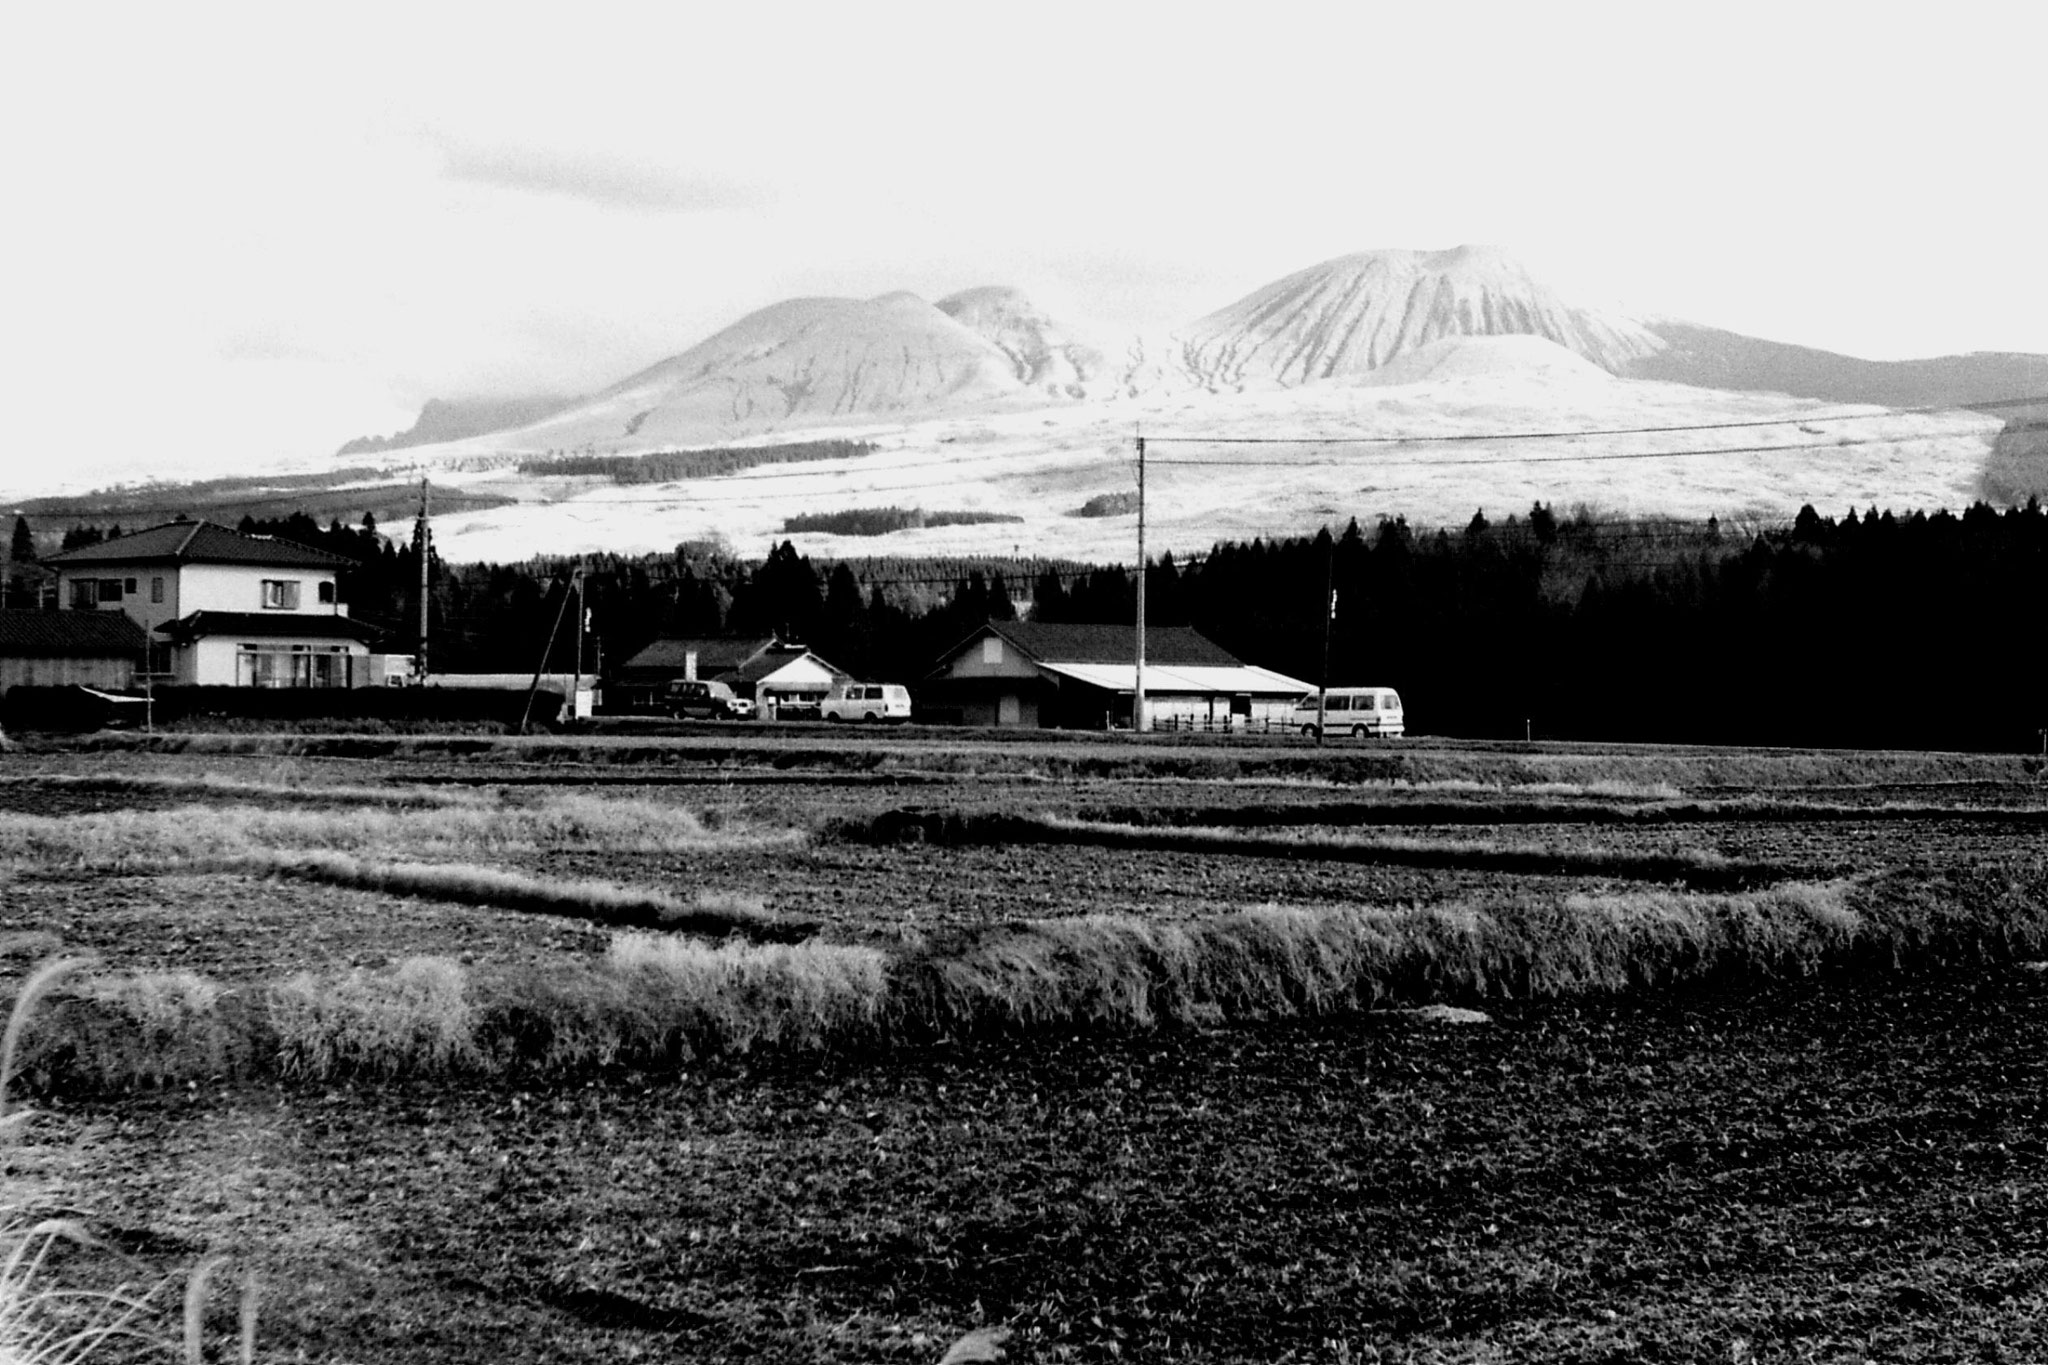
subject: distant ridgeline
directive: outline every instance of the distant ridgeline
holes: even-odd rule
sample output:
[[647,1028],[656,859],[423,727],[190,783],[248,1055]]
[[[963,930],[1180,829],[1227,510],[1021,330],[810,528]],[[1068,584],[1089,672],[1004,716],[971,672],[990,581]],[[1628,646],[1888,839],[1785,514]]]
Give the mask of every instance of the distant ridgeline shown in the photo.
[[[121,524],[133,531],[183,516],[233,526],[247,518],[272,522],[302,515],[316,523],[360,523],[366,515],[379,522],[409,521],[419,508],[420,484],[389,482],[389,472],[371,469],[346,469],[319,474],[233,477],[183,483],[152,484],[100,490],[72,496],[36,498],[17,504],[11,509],[28,518],[51,550],[57,533],[68,526],[110,530]],[[477,510],[508,504],[513,499],[441,485],[428,486],[432,508],[439,513]]]
[[660,452],[638,455],[602,455],[594,453],[562,453],[524,459],[516,466],[523,475],[601,477],[617,484],[661,483],[726,475],[761,465],[847,459],[869,454],[878,447],[869,442],[848,440],[821,440],[767,445]]

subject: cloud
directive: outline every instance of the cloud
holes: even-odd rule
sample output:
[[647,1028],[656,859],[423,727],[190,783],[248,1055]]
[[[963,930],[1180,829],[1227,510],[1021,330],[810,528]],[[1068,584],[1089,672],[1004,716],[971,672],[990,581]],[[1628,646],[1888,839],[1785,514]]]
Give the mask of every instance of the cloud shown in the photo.
[[607,207],[660,212],[702,212],[758,206],[768,198],[762,189],[721,178],[597,153],[513,146],[482,146],[444,142],[441,148],[444,172],[449,179],[515,192],[565,197]]

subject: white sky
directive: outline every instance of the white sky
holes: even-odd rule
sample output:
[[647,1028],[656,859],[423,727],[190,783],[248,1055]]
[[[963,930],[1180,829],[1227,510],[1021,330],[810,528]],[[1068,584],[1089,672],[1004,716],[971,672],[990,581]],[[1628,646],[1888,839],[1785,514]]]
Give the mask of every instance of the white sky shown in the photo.
[[349,436],[405,428],[426,397],[594,388],[692,344],[753,309],[798,294],[946,293],[980,283],[1017,284],[1059,316],[1097,319],[1113,331],[1187,321],[1287,272],[1357,249],[1502,243],[1575,302],[1624,306],[1876,358],[1993,349],[2048,351],[2048,270],[2038,172],[2048,119],[2038,89],[2048,7],[2027,5],[1138,5],[808,5],[752,6],[15,6],[0,32],[1,239],[7,246],[0,340],[12,420],[0,456],[0,494],[159,472],[250,470],[318,460]]

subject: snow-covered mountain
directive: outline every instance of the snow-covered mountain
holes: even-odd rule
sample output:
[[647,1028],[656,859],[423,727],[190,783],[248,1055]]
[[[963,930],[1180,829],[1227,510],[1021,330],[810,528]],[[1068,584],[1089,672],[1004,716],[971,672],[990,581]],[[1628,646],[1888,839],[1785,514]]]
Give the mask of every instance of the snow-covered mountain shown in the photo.
[[[978,287],[930,303],[908,293],[775,303],[602,391],[506,429],[350,457],[335,475],[368,485],[427,473],[493,503],[436,520],[443,553],[479,558],[658,547],[706,534],[753,546],[784,536],[789,516],[891,505],[1000,513],[1006,522],[927,527],[853,545],[815,532],[797,537],[808,551],[921,554],[1008,547],[1092,559],[1129,553],[1129,519],[1077,511],[1132,486],[1134,436],[1157,442],[1158,471],[1148,493],[1149,546],[1198,551],[1220,538],[1291,533],[1332,519],[1405,515],[1414,525],[1464,524],[1474,511],[1581,502],[1618,513],[1787,518],[1801,506],[1961,507],[1986,489],[1987,458],[2004,416],[1947,410],[2048,388],[2048,356],[1965,356],[1933,361],[1868,362],[1674,322],[1641,322],[1570,305],[1495,248],[1449,250],[1364,252],[1293,273],[1164,337],[1105,339],[1052,315],[1012,288]],[[820,438],[859,441],[849,453],[650,483],[549,453],[620,455]]]
[[1081,399],[1088,396],[1091,386],[1104,378],[1109,368],[1103,351],[1073,335],[1069,327],[1051,318],[1015,288],[988,286],[961,291],[939,301],[936,307],[998,348],[1009,358],[1020,384],[1053,398]]
[[1544,338],[1613,373],[1663,348],[1662,341],[1638,322],[1570,306],[1498,247],[1463,246],[1443,251],[1374,251],[1337,258],[1287,276],[1192,324],[1181,338],[1175,360],[1200,385],[1215,391],[1360,378],[1412,351],[1447,338],[1522,335]]
[[519,448],[653,449],[833,425],[934,416],[1023,402],[1070,401],[1087,354],[1066,344],[1054,324],[1010,291],[979,290],[948,300],[959,316],[904,291],[869,299],[802,298],[765,307],[682,352],[511,435]]

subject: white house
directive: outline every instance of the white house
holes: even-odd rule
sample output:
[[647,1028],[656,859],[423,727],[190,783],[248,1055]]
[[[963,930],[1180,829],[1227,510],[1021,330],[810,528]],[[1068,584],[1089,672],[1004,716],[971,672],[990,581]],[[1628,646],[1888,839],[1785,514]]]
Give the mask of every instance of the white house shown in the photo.
[[151,637],[149,670],[166,681],[182,684],[275,687],[344,687],[368,685],[368,644],[378,632],[350,619],[339,597],[338,575],[350,562],[341,556],[275,538],[245,535],[205,521],[177,521],[52,556],[44,563],[58,575],[59,606],[65,610],[125,613]]

